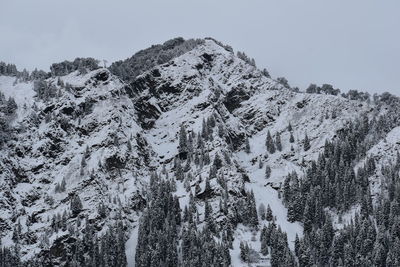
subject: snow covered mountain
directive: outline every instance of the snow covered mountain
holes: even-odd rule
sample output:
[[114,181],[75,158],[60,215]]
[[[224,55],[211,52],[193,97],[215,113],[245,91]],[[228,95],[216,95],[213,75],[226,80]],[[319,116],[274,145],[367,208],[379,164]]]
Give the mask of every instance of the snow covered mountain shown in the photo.
[[[55,71],[47,77],[22,81],[12,76],[0,76],[0,90],[4,96],[2,102],[6,108],[9,97],[14,98],[17,108],[10,113],[3,112],[4,124],[9,122],[0,155],[0,229],[1,246],[10,248],[1,255],[9,255],[9,262],[19,259],[29,266],[136,266],[175,266],[197,266],[194,258],[189,260],[185,245],[186,230],[197,229],[200,240],[211,229],[211,238],[217,245],[204,249],[205,259],[210,259],[209,266],[246,266],[250,263],[259,266],[305,266],[295,246],[296,236],[303,237],[303,221],[288,219],[288,200],[284,190],[284,180],[295,172],[300,176],[304,176],[327,149],[326,141],[333,142],[348,131],[354,121],[363,118],[372,122],[389,113],[392,108],[387,102],[352,100],[346,96],[298,92],[269,77],[243,56],[238,56],[229,48],[212,39],[205,39],[188,45],[184,42],[172,43],[159,49],[176,52],[139,72],[136,67],[134,76],[106,68],[73,69],[60,74]],[[170,216],[173,209],[183,219],[174,219],[175,256],[160,255],[156,252],[164,243],[155,244],[150,237],[154,228],[144,225],[146,218],[153,218],[149,209],[157,210],[157,181],[167,181],[178,208],[167,207],[166,215]],[[377,138],[367,139],[366,152],[349,163],[355,171],[373,157],[377,166],[389,165],[396,160],[399,142],[397,119]],[[264,237],[268,225],[280,226],[275,231],[288,238],[281,250],[286,252],[278,258],[277,250],[272,243],[265,250]],[[328,205],[323,208],[337,219],[343,215],[345,222],[337,223],[337,230],[341,228],[361,205],[355,199],[345,213]],[[370,177],[372,195],[384,194],[382,171],[378,167]],[[221,253],[210,253],[213,249],[229,252],[227,257],[216,260]],[[273,218],[265,217],[271,210]],[[142,241],[144,236],[152,241]],[[128,60],[117,66],[132,62]]]

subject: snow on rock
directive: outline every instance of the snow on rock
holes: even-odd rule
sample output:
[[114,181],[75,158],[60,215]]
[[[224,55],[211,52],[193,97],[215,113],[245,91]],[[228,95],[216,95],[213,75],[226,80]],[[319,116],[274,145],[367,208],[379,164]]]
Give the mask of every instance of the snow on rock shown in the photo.
[[[224,164],[218,174],[227,177],[229,192],[239,197],[244,184],[245,188],[254,191],[257,207],[261,204],[270,205],[277,222],[287,233],[291,249],[296,234],[302,235],[302,226],[298,223],[289,223],[286,219],[287,211],[278,197],[278,191],[285,176],[292,171],[302,172],[308,160],[316,159],[321,151],[326,139],[330,139],[356,115],[369,111],[371,107],[367,104],[334,96],[299,93],[286,89],[212,40],[205,40],[204,44],[164,64],[158,66],[140,75],[128,86],[104,68],[81,74],[77,71],[61,77],[52,77],[47,80],[57,85],[58,79],[72,86],[69,91],[59,88],[62,93],[58,98],[45,102],[36,98],[32,83],[14,83],[14,78],[0,76],[0,90],[8,97],[13,95],[18,105],[18,120],[27,126],[4,150],[0,157],[0,168],[7,170],[0,174],[0,204],[2,245],[10,245],[16,216],[22,223],[30,218],[30,230],[38,241],[50,226],[52,216],[69,210],[70,199],[74,195],[79,195],[83,205],[82,218],[87,217],[95,224],[100,235],[121,216],[128,229],[126,248],[129,266],[133,266],[140,212],[145,207],[145,199],[141,192],[145,190],[152,170],[161,171],[164,164],[170,177],[174,176],[174,160],[178,155],[179,131],[182,124],[189,133],[201,132],[203,121],[213,115],[227,135],[220,137],[214,129],[214,139],[206,142],[205,147],[212,160],[216,154],[230,153],[232,164]],[[241,266],[238,248],[241,240],[250,241],[254,249],[259,250],[259,232],[240,225],[235,232],[234,249],[231,253],[233,266]],[[210,165],[199,168],[192,164],[196,179],[203,178],[202,182],[192,181],[190,190],[196,195],[196,184],[204,193],[205,179],[209,175]],[[281,134],[282,150],[267,156],[265,141],[268,130],[275,139],[276,132]],[[39,241],[32,244],[22,244],[22,257],[27,260],[42,249]],[[221,193],[215,178],[209,182],[215,194],[208,199],[216,212]],[[183,210],[189,198],[182,181],[177,181],[177,193]],[[30,107],[36,102],[38,123],[20,109],[25,104]],[[109,212],[106,218],[101,218],[97,210],[100,203],[105,203]],[[265,169],[258,167],[258,160],[272,168],[272,174],[269,179],[265,179]],[[303,141],[306,132],[311,142],[311,149],[304,152]],[[389,148],[400,133],[398,128],[387,140]],[[55,187],[65,179],[66,192],[55,192]],[[288,124],[293,126],[294,143],[289,142]],[[250,153],[244,152],[245,139],[249,137]],[[198,196],[198,205],[201,217],[204,209],[202,201]],[[76,218],[69,217],[67,223],[76,224]],[[55,233],[50,238],[50,244],[60,235]],[[249,177],[248,183],[243,180],[244,174]],[[268,266],[269,259],[261,260]],[[372,148],[369,153],[375,153]]]
[[13,97],[18,107],[17,114],[17,119],[14,121],[18,122],[22,121],[24,117],[28,115],[34,102],[34,97],[36,94],[33,89],[33,82],[19,82],[15,83],[15,77],[4,76],[0,76],[0,92],[2,92],[7,99]]

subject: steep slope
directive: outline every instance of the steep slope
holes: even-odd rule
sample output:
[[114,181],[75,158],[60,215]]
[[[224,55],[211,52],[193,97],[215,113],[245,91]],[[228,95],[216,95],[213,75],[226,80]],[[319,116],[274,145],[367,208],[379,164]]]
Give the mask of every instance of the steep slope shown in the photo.
[[[81,196],[83,207],[79,216],[98,223],[98,230],[103,229],[104,220],[99,217],[97,210],[100,203],[107,203],[110,220],[117,215],[114,210],[120,210],[122,206],[130,206],[130,211],[123,216],[130,216],[131,210],[139,209],[142,201],[138,193],[146,179],[134,179],[133,175],[142,175],[151,163],[150,151],[140,133],[140,127],[135,123],[132,103],[122,90],[123,85],[106,70],[98,70],[82,76],[72,73],[59,79],[71,85],[67,91],[61,88],[58,97],[47,102],[36,101],[35,106],[27,107],[26,116],[19,117],[22,123],[15,138],[3,150],[1,164],[3,169],[1,182],[2,189],[2,222],[3,244],[7,246],[13,242],[11,236],[13,225],[18,222],[23,226],[22,231],[30,235],[28,241],[22,237],[20,244],[23,245],[22,255],[29,252],[23,259],[27,259],[40,251],[40,239],[50,229],[51,219],[57,214],[62,214],[69,209],[70,199],[75,195]],[[65,238],[68,234],[64,232],[49,236],[51,246],[52,240]],[[67,188],[61,192],[54,191],[64,181]],[[63,218],[67,224],[73,225],[77,218]],[[57,79],[49,79],[49,83],[56,83]]]
[[[238,57],[229,49],[210,39],[205,39],[188,51],[139,75],[127,84],[104,68],[82,74],[76,71],[64,76],[50,78],[45,81],[58,91],[56,96],[47,100],[35,97],[34,83],[15,83],[11,77],[0,77],[0,90],[7,96],[14,96],[18,105],[13,139],[2,149],[0,165],[2,170],[0,174],[0,223],[2,246],[10,246],[18,242],[22,259],[27,260],[38,254],[44,258],[50,258],[53,264],[63,264],[66,259],[60,256],[71,247],[70,237],[81,239],[88,224],[92,224],[99,237],[120,220],[124,225],[128,264],[133,267],[138,231],[138,220],[147,203],[150,177],[154,171],[175,183],[181,209],[190,204],[192,195],[199,214],[198,228],[207,224],[204,211],[206,202],[211,205],[213,219],[221,229],[231,221],[241,200],[249,198],[253,191],[256,207],[270,205],[277,224],[287,233],[289,245],[292,249],[296,233],[302,235],[302,224],[287,222],[287,211],[279,197],[279,190],[285,176],[293,171],[303,172],[311,160],[316,160],[327,139],[331,140],[349,121],[361,115],[374,112],[374,105],[337,96],[298,93],[284,87]],[[262,226],[270,223],[259,218],[259,227],[251,227],[240,221],[234,233],[235,239],[230,253],[234,266],[246,266],[240,261],[239,241],[246,241],[256,250],[260,249],[259,237]],[[282,146],[274,153],[267,153],[266,140],[269,131],[275,140],[279,134]],[[53,229],[55,220],[61,220],[75,229]],[[181,148],[182,131],[191,141],[191,148]],[[83,207],[74,213],[71,204],[78,195]],[[228,201],[227,210],[222,212],[219,204],[226,197]],[[304,150],[304,141],[306,134],[310,141],[310,149]],[[272,172],[269,178],[265,178],[265,166],[269,166]],[[269,256],[261,258],[261,264],[269,264]],[[289,142],[291,131],[295,141]],[[214,163],[219,156],[221,163]],[[65,188],[59,189],[64,182]],[[292,130],[287,130],[290,123]]]
[[[210,40],[206,40],[204,45],[176,59],[172,62],[162,65],[139,77],[134,83],[139,90],[140,100],[147,98],[146,106],[151,105],[157,111],[148,117],[153,125],[146,133],[147,138],[160,158],[160,163],[167,162],[178,155],[178,139],[180,126],[184,125],[188,132],[201,133],[203,120],[216,114],[217,124],[222,124],[229,138],[220,141],[216,133],[213,142],[206,143],[211,158],[230,146],[234,152],[232,156],[236,165],[227,166],[219,170],[219,174],[229,173],[230,188],[241,188],[243,182],[246,182],[246,187],[254,191],[257,204],[270,204],[274,214],[283,230],[287,232],[290,242],[294,241],[296,232],[301,235],[301,226],[296,223],[288,223],[286,219],[286,210],[282,205],[276,190],[288,173],[294,170],[301,172],[304,167],[304,160],[316,159],[326,140],[334,137],[336,132],[346,125],[347,121],[362,113],[374,110],[368,104],[333,96],[296,93],[282,87],[274,81],[263,76],[258,70],[235,57],[233,53],[224,49]],[[266,158],[265,138],[268,130],[274,134],[281,133],[283,150]],[[265,180],[264,170],[258,167],[259,160],[272,167],[271,179]],[[237,234],[238,240],[250,241],[251,230],[241,228]],[[291,123],[296,140],[291,151],[287,126]],[[311,150],[304,152],[302,143],[306,132],[311,140]],[[251,153],[243,152],[246,138],[249,137]],[[232,257],[237,259],[239,242],[236,242]],[[197,174],[207,177],[210,173],[202,168]],[[217,207],[218,197],[209,199]],[[242,177],[243,172],[249,177],[248,181]],[[180,202],[183,206],[188,200]],[[218,186],[210,181],[214,188]],[[252,245],[257,248],[257,241]],[[184,192],[178,192],[183,196]]]

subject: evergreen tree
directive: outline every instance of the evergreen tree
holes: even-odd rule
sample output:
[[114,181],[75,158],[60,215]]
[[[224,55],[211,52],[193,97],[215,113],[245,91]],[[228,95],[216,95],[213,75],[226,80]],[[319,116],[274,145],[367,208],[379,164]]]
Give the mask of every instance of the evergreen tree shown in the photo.
[[188,151],[188,141],[185,126],[184,128],[183,123],[180,128],[179,137],[179,154],[181,159],[186,159]]
[[268,204],[266,212],[266,217],[265,215],[266,220],[271,222],[273,219],[273,214],[269,204]]
[[217,170],[221,168],[222,166],[222,161],[218,153],[217,152],[214,158],[213,165]]
[[266,143],[267,151],[271,154],[275,153],[276,150],[274,142],[270,133],[270,131],[267,132]]
[[276,138],[275,142],[276,148],[278,151],[282,151],[282,147],[280,135],[279,133],[276,134]]
[[245,151],[248,155],[251,151],[250,144],[249,142],[249,139],[250,138],[246,137],[245,144]]
[[272,170],[271,169],[268,165],[266,165],[265,170],[265,175],[266,179],[269,179],[271,175]]
[[83,207],[82,203],[79,197],[79,195],[75,194],[71,199],[70,203],[70,207],[72,214],[76,216],[77,215],[80,213]]
[[288,131],[291,132],[292,132],[293,129],[291,124],[289,121],[288,127]]
[[295,140],[294,139],[293,133],[291,131],[290,133],[289,142],[292,143],[294,143]]
[[308,151],[310,148],[310,142],[307,134],[306,132],[305,137],[303,143],[303,145],[304,151]]
[[262,202],[259,206],[258,212],[260,216],[261,220],[265,220],[266,218],[266,209],[264,204]]

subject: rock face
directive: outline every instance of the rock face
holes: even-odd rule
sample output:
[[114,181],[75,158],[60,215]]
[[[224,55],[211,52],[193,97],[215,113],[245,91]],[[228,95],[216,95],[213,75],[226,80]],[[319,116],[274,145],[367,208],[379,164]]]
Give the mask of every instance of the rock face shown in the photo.
[[[59,92],[57,96],[46,101],[36,98],[17,97],[18,115],[14,123],[14,138],[6,143],[0,151],[0,237],[4,246],[15,244],[13,237],[17,224],[21,225],[20,245],[22,259],[27,260],[37,255],[44,257],[50,254],[61,266],[65,260],[62,252],[71,248],[87,222],[91,221],[99,236],[119,219],[124,222],[127,237],[135,233],[140,212],[146,205],[146,191],[152,171],[168,173],[170,178],[176,176],[177,158],[179,151],[179,130],[182,125],[190,135],[202,134],[202,127],[211,117],[215,125],[210,133],[213,137],[205,142],[204,149],[211,159],[228,154],[231,159],[230,164],[225,158],[207,190],[205,178],[210,176],[210,163],[197,167],[189,161],[189,173],[195,177],[188,183],[197,200],[197,206],[202,207],[205,199],[217,210],[219,197],[223,190],[216,177],[224,175],[232,201],[245,196],[244,190],[257,187],[279,188],[284,176],[294,170],[301,172],[304,162],[317,158],[326,139],[331,139],[348,121],[360,114],[374,111],[372,104],[350,100],[337,96],[297,93],[264,76],[258,69],[235,56],[233,52],[208,38],[189,51],[139,75],[127,85],[105,68],[82,74],[76,71],[64,76],[47,78],[47,82],[54,85]],[[0,77],[0,89],[7,95],[20,94],[35,95],[32,83],[14,84],[12,77]],[[289,240],[293,240],[296,233],[302,231],[299,224],[286,222],[286,213],[274,210],[279,224],[288,234]],[[279,132],[283,149],[266,158],[265,139],[269,130],[274,137]],[[69,231],[50,232],[52,220],[58,213],[67,225],[74,225],[74,235]],[[79,216],[70,215],[70,195],[78,195],[83,203]],[[182,210],[189,199],[189,193],[183,190],[184,181],[176,181]],[[255,190],[257,205],[266,201],[281,202],[272,192],[266,200],[261,191]],[[256,166],[260,160],[272,168],[272,176],[267,182],[264,177],[264,172]],[[306,133],[311,141],[311,150],[302,150],[302,141]],[[287,129],[289,122],[293,128],[294,143],[289,142],[290,133]],[[100,214],[99,205],[106,205],[106,213]],[[128,261],[132,261],[133,251],[128,251]],[[66,189],[56,190],[64,181]],[[245,152],[247,139],[251,150]],[[70,86],[60,86],[58,80]],[[272,209],[285,208],[273,205]]]

